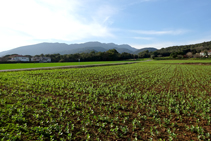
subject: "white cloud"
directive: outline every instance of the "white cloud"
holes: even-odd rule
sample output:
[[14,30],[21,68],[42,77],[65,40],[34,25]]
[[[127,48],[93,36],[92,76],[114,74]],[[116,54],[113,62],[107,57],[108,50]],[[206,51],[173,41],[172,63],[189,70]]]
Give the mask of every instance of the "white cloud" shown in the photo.
[[93,15],[92,18],[94,21],[97,21],[103,24],[108,23],[106,22],[110,22],[108,21],[112,19],[109,19],[112,17],[110,16],[118,13],[118,8],[108,4],[104,4],[102,5],[97,5],[96,11],[94,10],[95,11],[91,10],[92,11],[94,11],[90,14]]
[[130,32],[137,33],[138,34],[153,35],[178,35],[183,34],[189,32],[186,30],[165,30],[161,31],[147,30],[130,30]]
[[30,35],[28,35],[23,32],[23,33],[15,31],[16,30],[12,30],[7,28],[1,28],[0,26],[0,32],[1,30],[0,37],[1,41],[0,48],[0,52],[3,51],[8,50],[12,48],[31,44],[34,42],[30,42],[31,40],[31,39]]
[[195,44],[205,42],[207,42],[211,40],[211,36],[208,36],[200,39],[187,41],[186,44]]
[[196,40],[182,41],[178,41],[174,42],[176,41],[171,42],[171,41],[162,42],[160,41],[161,42],[158,41],[153,43],[145,44],[130,44],[131,46],[139,49],[141,48],[150,47],[154,47],[158,49],[169,47],[174,46],[179,46],[184,45],[195,44],[199,43],[206,42],[210,41],[211,37],[211,36],[206,36],[206,37]]
[[154,38],[148,37],[131,37],[138,40],[152,40]]
[[173,42],[156,42],[158,43],[144,44],[130,44],[131,46],[136,48],[139,49],[147,47],[154,47],[158,49],[167,47],[172,46],[177,44]]
[[0,48],[0,51],[7,50],[22,44],[23,43],[27,44],[34,43],[34,40],[58,40],[75,41],[92,37],[114,37],[107,25],[111,21],[110,18],[116,12],[114,7],[106,5],[106,7],[102,6],[95,10],[95,8],[92,9],[93,13],[86,13],[86,8],[89,1],[75,0],[18,0],[6,0],[0,2],[0,18],[1,20],[0,25],[0,29],[1,45],[4,46]]

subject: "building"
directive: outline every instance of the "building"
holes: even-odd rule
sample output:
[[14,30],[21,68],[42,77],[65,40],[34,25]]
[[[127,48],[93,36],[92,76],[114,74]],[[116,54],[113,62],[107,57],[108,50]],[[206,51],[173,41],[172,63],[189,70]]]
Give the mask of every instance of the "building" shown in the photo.
[[[201,51],[200,54],[200,56],[204,57],[205,55],[206,57],[206,52],[205,54],[206,51]],[[208,56],[211,56],[211,50],[210,50],[208,51],[207,52]]]
[[7,61],[11,61],[24,62],[29,62],[30,60],[30,58],[26,56],[18,55],[12,55],[8,57],[10,59]]
[[31,60],[33,62],[51,62],[51,58],[49,57],[32,57]]
[[201,51],[200,54],[200,56],[205,56],[205,52],[203,51]]
[[208,53],[209,57],[211,54],[211,50],[209,50]]
[[39,62],[40,61],[40,57],[32,57],[31,60],[33,62]]

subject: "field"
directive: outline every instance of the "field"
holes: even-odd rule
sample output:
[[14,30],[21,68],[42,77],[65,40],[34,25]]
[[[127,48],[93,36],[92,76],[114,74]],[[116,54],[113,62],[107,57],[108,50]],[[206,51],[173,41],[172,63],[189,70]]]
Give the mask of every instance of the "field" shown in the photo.
[[12,63],[4,64],[0,64],[0,70],[13,69],[17,69],[32,68],[50,67],[68,66],[79,65],[87,65],[102,64],[118,63],[135,62],[133,61],[96,61],[94,62],[79,62],[81,63],[77,62],[65,62],[61,63],[63,62],[53,63]]
[[210,140],[211,136],[211,65],[196,64],[197,61],[192,64],[178,64],[190,62],[185,61],[158,61],[142,62],[134,64],[113,66],[109,66],[86,68],[63,69],[11,72],[0,72],[0,137],[3,140],[106,140],[203,140]]

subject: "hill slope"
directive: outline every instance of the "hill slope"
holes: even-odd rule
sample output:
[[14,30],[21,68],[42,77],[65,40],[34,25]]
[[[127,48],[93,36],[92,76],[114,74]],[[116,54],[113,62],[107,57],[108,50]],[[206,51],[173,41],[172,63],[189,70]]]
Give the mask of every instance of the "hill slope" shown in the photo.
[[182,54],[186,54],[187,52],[198,53],[204,50],[210,50],[211,48],[211,41],[207,42],[206,42],[194,44],[187,45],[175,46],[164,48],[161,49],[154,52],[154,53],[164,56],[169,56],[171,53],[176,52]]
[[76,44],[70,44],[70,45],[63,43],[43,43],[32,45],[24,46],[13,49],[8,51],[0,52],[0,56],[2,56],[10,54],[32,55],[47,54],[58,54],[56,53],[65,54],[72,54],[90,51],[90,50],[94,50],[98,52],[102,52],[106,51],[110,49],[115,49],[120,51],[118,52],[126,52],[131,53],[137,50],[137,49],[125,44],[121,45],[117,45],[112,43],[108,43],[92,42],[86,42],[88,43]]
[[137,54],[144,51],[148,50],[149,52],[153,52],[157,50],[158,49],[150,47],[148,48],[143,48],[138,50],[133,53],[136,54]]

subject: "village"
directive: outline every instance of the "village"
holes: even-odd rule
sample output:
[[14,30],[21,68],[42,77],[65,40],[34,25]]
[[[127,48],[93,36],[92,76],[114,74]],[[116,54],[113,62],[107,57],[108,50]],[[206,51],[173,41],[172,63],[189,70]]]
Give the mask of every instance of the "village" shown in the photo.
[[17,55],[9,55],[1,59],[0,61],[5,62],[37,62],[44,63],[51,62],[51,58],[50,57],[38,56],[26,56],[15,54]]
[[201,57],[206,57],[211,56],[211,50],[207,51],[201,51],[200,54]]

